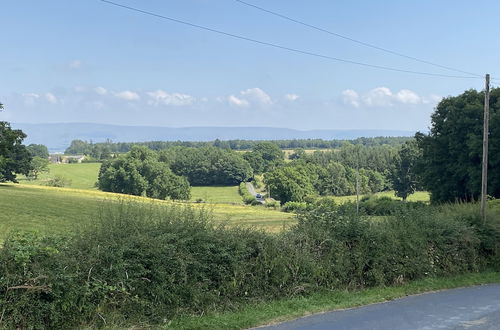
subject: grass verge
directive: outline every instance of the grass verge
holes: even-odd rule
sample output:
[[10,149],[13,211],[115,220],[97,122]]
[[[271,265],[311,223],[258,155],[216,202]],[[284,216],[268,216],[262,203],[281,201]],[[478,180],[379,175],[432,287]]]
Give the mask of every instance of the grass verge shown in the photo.
[[435,278],[428,278],[411,282],[403,285],[391,287],[377,287],[354,291],[343,290],[325,291],[306,296],[252,304],[242,307],[235,311],[231,312],[213,313],[201,316],[189,316],[176,318],[163,328],[168,329],[241,329],[263,325],[277,323],[321,312],[350,308],[397,299],[410,295],[433,291],[500,282],[500,272],[486,271],[487,272],[465,274],[451,277]]

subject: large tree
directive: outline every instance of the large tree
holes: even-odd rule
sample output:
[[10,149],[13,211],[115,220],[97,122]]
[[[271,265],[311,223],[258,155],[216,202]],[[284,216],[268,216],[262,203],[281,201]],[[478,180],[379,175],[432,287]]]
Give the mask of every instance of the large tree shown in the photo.
[[26,136],[21,130],[13,130],[8,122],[0,121],[0,182],[4,182],[8,181],[17,182],[16,178],[16,174],[22,174],[27,175],[30,169],[31,155],[22,143],[22,142]]
[[284,160],[284,155],[282,151],[276,143],[270,142],[260,142],[255,145],[251,152],[244,153],[244,158],[249,162],[253,169],[254,173],[262,173],[270,171],[283,164]]
[[102,165],[99,173],[98,182],[99,190],[135,195],[142,195],[154,198],[163,199],[169,198],[176,199],[189,199],[190,195],[190,187],[186,178],[174,174],[165,163],[158,161],[158,154],[144,147],[133,147],[131,151],[126,155],[110,161],[105,161]]
[[[432,116],[432,125],[429,135],[417,134],[416,136],[419,146],[422,150],[422,163],[419,167],[419,172],[424,188],[431,192],[431,201],[436,202],[444,202],[460,200],[476,200],[480,197],[481,185],[481,173],[482,151],[484,92],[469,90],[460,95],[453,97],[444,98],[437,106]],[[490,101],[490,136],[488,194],[498,198],[500,193],[500,88],[491,90]]]
[[421,151],[417,144],[416,140],[410,140],[403,145],[395,158],[393,171],[391,176],[393,188],[396,196],[401,197],[405,202],[409,195],[413,193],[417,190],[419,183],[418,176],[416,172],[418,162],[421,160]]

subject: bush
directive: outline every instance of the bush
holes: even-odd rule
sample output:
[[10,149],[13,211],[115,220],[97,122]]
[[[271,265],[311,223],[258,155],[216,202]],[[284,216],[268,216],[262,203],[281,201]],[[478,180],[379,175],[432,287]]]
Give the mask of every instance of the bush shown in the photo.
[[304,202],[294,202],[290,201],[290,202],[285,203],[282,208],[282,211],[287,212],[297,213],[301,212],[305,212],[308,208],[308,203]]
[[387,216],[392,215],[399,210],[404,209],[414,209],[428,206],[422,202],[404,202],[400,200],[396,200],[386,196],[379,197],[371,195],[373,196],[366,196],[361,199],[359,204],[360,210],[363,214],[375,216]]
[[279,209],[280,207],[280,202],[276,200],[271,199],[267,199],[265,203],[265,207],[270,208]]
[[241,182],[239,186],[239,192],[242,197],[243,201],[245,204],[256,205],[260,205],[260,202],[257,201],[255,196],[250,193],[247,188],[245,182]]
[[45,183],[46,186],[55,187],[66,187],[71,185],[72,181],[72,180],[66,178],[60,175],[55,175],[55,176],[47,180]]
[[2,327],[48,329],[111,326],[114,319],[125,324],[136,323],[144,327],[165,322],[179,314],[200,314],[215,310],[231,309],[239,304],[304,294],[324,289],[365,287],[397,284],[422,277],[448,275],[479,270],[498,261],[500,238],[499,219],[492,217],[484,224],[478,213],[477,205],[459,205],[397,210],[392,216],[374,221],[368,217],[358,217],[352,204],[337,206],[330,203],[319,203],[299,216],[297,225],[280,234],[269,234],[254,230],[217,226],[212,223],[210,214],[203,209],[172,205],[130,204],[107,202],[93,223],[71,235],[47,236],[25,233],[11,234],[0,251],[0,305],[2,309]]

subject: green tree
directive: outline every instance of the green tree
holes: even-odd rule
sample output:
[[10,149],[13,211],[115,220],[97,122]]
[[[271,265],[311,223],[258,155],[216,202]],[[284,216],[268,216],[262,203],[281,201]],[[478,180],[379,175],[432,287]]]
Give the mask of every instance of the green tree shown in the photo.
[[355,188],[353,183],[348,181],[346,168],[341,164],[337,162],[331,162],[325,167],[320,166],[316,165],[318,170],[319,177],[318,180],[317,189],[321,195],[333,195],[337,196],[348,195],[355,193]]
[[[429,134],[416,134],[417,143],[422,150],[422,162],[417,168],[423,187],[431,193],[431,202],[446,202],[460,200],[476,200],[480,197],[481,185],[481,176],[484,92],[469,90],[457,96],[445,98],[439,103],[431,117],[431,129]],[[500,88],[491,89],[490,100],[490,139],[488,185],[488,194],[496,198],[500,198],[500,145]]]
[[416,140],[411,140],[404,143],[395,159],[394,166],[391,177],[392,185],[396,196],[401,197],[405,202],[409,195],[413,194],[417,189],[419,184],[417,172],[416,171],[418,163],[422,157],[422,153],[418,145]]
[[16,178],[16,174],[21,174],[28,175],[30,168],[31,158],[32,158],[26,147],[21,143],[26,136],[21,130],[13,130],[8,122],[0,121],[0,182],[4,182],[8,181],[17,182]]
[[107,191],[163,199],[169,198],[176,199],[189,199],[190,195],[190,187],[186,178],[174,174],[166,164],[158,160],[158,154],[145,147],[134,146],[129,153],[113,160],[105,161],[101,166],[98,178],[98,186],[100,190]]
[[276,169],[273,171],[264,174],[264,182],[267,186],[271,196],[276,199],[280,200],[282,204],[291,201],[297,201],[299,202],[304,201],[305,197],[317,194],[312,183],[316,180],[312,176],[313,174],[310,170],[303,166],[285,166]]
[[159,159],[167,163],[175,174],[187,177],[191,185],[236,185],[251,178],[254,175],[252,169],[247,161],[245,161],[241,155],[235,151],[222,149],[214,147],[193,148],[178,147],[160,152]]
[[49,161],[47,158],[43,158],[38,156],[34,156],[32,159],[28,176],[29,179],[35,180],[39,177],[38,176],[40,173],[49,172]]
[[46,158],[46,160],[49,156],[49,152],[48,149],[45,145],[41,144],[31,144],[26,147],[30,153],[32,157],[36,157]]
[[284,161],[284,155],[282,151],[276,143],[270,142],[261,142],[256,144],[253,148],[251,152],[245,153],[244,158],[249,162],[255,173],[261,173],[271,171],[276,168],[282,165]]

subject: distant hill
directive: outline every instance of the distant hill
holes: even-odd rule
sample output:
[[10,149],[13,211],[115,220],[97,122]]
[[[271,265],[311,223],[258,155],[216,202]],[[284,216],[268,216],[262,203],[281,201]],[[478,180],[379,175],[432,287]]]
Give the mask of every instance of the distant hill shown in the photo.
[[82,123],[25,124],[17,123],[11,126],[23,130],[28,136],[24,143],[28,144],[33,143],[46,145],[51,152],[62,152],[68,147],[72,140],[77,139],[96,142],[103,142],[107,139],[117,142],[173,141],[212,141],[216,139],[225,140],[237,139],[254,140],[300,139],[316,138],[328,140],[335,139],[354,139],[360,137],[393,136],[412,136],[415,132],[410,131],[373,129],[363,130],[299,130],[283,128],[261,127],[189,127],[179,128],[144,126],[123,126],[102,124]]

